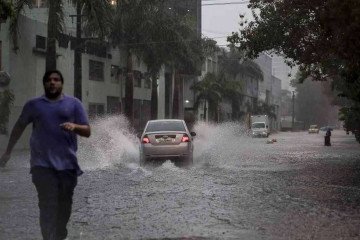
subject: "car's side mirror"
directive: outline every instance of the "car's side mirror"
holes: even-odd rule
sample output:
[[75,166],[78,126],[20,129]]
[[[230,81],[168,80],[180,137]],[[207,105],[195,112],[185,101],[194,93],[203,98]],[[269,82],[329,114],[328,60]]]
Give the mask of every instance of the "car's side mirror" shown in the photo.
[[268,125],[266,125],[266,128],[268,128]]
[[194,137],[195,135],[196,137],[196,133],[194,132],[190,132],[190,135]]

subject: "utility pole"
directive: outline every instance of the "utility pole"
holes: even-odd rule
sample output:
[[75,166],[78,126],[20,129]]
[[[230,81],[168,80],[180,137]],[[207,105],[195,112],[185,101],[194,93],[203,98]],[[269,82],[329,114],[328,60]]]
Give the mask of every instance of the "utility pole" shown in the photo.
[[295,113],[295,91],[292,91],[292,131],[294,131],[294,127]]
[[81,102],[82,100],[82,47],[83,49],[82,40],[83,40],[81,36],[82,30],[82,6],[81,1],[77,0],[76,5],[76,15],[70,15],[71,18],[76,17],[76,35],[75,39],[74,56],[74,97],[78,98]]
[[82,98],[82,55],[81,51],[82,47],[82,41],[81,37],[82,17],[81,15],[82,5],[79,0],[78,0],[76,4],[76,45],[74,49],[74,96],[80,100],[81,102]]

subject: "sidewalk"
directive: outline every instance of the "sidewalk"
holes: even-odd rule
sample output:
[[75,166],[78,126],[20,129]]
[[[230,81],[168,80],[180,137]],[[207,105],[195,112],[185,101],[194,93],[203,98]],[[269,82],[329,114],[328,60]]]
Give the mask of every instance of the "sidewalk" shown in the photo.
[[29,151],[15,151],[12,155],[12,157],[5,168],[0,168],[0,235],[0,239],[41,239],[38,218],[38,211],[36,191],[31,181],[31,176],[29,173],[30,166],[29,159]]

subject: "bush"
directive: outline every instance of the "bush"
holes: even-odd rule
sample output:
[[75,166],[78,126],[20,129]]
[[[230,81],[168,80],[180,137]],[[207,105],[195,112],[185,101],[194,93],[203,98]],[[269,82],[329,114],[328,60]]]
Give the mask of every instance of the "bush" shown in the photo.
[[7,126],[9,119],[10,111],[11,113],[10,108],[13,103],[14,99],[14,95],[10,90],[6,90],[0,93],[0,134],[7,134]]

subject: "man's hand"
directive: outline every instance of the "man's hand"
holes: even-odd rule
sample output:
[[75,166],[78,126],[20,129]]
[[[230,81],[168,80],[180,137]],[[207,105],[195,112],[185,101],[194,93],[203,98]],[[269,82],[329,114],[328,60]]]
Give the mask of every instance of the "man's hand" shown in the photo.
[[0,166],[1,168],[5,167],[6,164],[9,160],[11,155],[9,153],[5,153],[1,156],[0,161]]
[[70,131],[74,131],[76,128],[76,124],[68,122],[67,122],[60,124],[60,128],[61,127],[65,130]]
[[60,127],[65,130],[73,132],[81,136],[85,137],[89,137],[91,134],[90,126],[88,125],[81,125],[73,123],[67,122],[60,124]]

